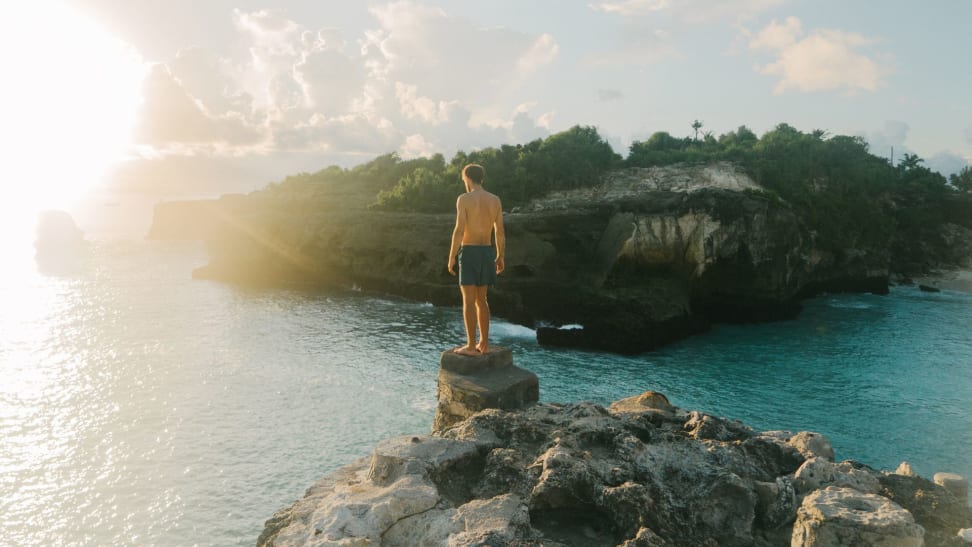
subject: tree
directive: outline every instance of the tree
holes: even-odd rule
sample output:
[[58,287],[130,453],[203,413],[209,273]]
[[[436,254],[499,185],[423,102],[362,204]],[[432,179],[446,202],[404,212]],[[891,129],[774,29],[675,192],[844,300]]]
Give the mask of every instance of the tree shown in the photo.
[[695,119],[691,125],[694,131],[694,141],[698,141],[699,130],[703,127],[703,122],[702,122],[697,119]]
[[903,158],[898,165],[899,168],[906,171],[918,168],[920,163],[924,163],[924,160],[917,155],[913,154],[906,153]]
[[950,184],[958,190],[965,192],[972,192],[972,166],[966,165],[959,173],[950,175]]

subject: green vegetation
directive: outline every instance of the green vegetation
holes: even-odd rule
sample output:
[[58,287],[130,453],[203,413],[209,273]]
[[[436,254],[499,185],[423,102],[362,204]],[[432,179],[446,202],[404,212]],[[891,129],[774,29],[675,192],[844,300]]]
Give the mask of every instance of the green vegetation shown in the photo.
[[906,155],[897,166],[869,153],[867,144],[861,137],[831,136],[820,129],[805,133],[783,123],[759,137],[745,126],[717,137],[701,130],[703,123],[694,119],[692,136],[682,138],[658,131],[645,140],[632,143],[626,160],[617,155],[594,127],[581,126],[527,143],[458,153],[447,163],[442,155],[406,160],[390,153],[350,169],[332,166],[316,173],[291,176],[264,191],[307,197],[342,189],[370,196],[372,209],[432,213],[450,213],[463,188],[459,172],[466,163],[478,163],[486,167],[486,187],[501,196],[507,210],[550,192],[597,185],[608,170],[625,167],[650,167],[686,163],[732,162],[742,168],[775,199],[787,201],[817,239],[817,245],[840,254],[848,249],[889,249],[900,271],[914,271],[948,253],[943,228],[950,223],[972,228],[972,169],[967,167],[947,180],[940,174],[929,170],[917,156]]
[[441,162],[424,170],[416,170],[410,175],[403,177],[392,187],[378,193],[375,207],[384,210],[408,210],[424,212],[449,212],[453,209],[456,198],[462,191],[461,170],[467,163],[478,163],[486,169],[486,186],[501,197],[506,208],[516,206],[552,191],[595,185],[607,170],[621,165],[621,159],[592,127],[575,126],[569,130],[521,145],[504,145],[498,148],[488,148],[468,153],[458,152],[448,164]]

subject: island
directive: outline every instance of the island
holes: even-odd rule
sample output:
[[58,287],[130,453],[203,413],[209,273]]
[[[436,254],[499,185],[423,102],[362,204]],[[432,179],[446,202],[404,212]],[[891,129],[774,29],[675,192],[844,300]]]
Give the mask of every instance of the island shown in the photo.
[[251,194],[226,196],[216,200],[158,204],[149,237],[206,239],[211,261],[193,275],[227,282],[346,287],[395,295],[439,305],[458,305],[459,294],[445,266],[459,185],[457,170],[473,160],[487,167],[486,187],[503,198],[507,237],[507,270],[489,296],[493,314],[536,329],[539,343],[629,353],[645,351],[705,330],[715,322],[750,322],[787,319],[799,313],[801,300],[823,292],[852,291],[886,293],[891,282],[943,268],[958,268],[972,264],[972,196],[910,156],[897,167],[869,153],[861,138],[804,133],[783,124],[758,139],[745,127],[710,141],[687,141],[660,134],[634,145],[623,161],[593,129],[580,127],[531,143],[457,154],[449,163],[440,155],[404,161],[392,153],[348,170],[333,166],[316,173],[295,175]]

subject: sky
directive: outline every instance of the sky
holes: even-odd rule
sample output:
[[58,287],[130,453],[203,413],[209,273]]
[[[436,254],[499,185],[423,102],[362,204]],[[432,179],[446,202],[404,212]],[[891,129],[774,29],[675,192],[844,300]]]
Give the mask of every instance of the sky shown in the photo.
[[427,0],[423,1],[267,0],[39,0],[21,3],[2,25],[4,66],[15,75],[0,96],[8,123],[4,146],[15,151],[25,172],[47,163],[46,174],[63,182],[37,186],[48,191],[93,184],[158,192],[205,194],[252,190],[297,172],[312,172],[332,164],[352,166],[393,150],[405,158],[530,141],[578,124],[594,125],[622,156],[630,144],[660,130],[687,137],[696,118],[716,136],[744,124],[760,135],[782,121],[802,130],[864,136],[876,155],[915,153],[946,175],[972,162],[972,65],[971,2],[967,0],[891,1],[813,0]]

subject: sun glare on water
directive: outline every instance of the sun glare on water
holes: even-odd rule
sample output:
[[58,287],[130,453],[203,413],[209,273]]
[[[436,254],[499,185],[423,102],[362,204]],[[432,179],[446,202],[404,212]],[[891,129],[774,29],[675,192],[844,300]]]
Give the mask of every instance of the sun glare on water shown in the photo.
[[39,210],[68,208],[87,190],[98,184],[109,166],[123,158],[128,149],[145,66],[137,53],[83,14],[59,0],[33,0],[9,4],[0,23],[0,69],[5,74],[0,90],[0,148],[3,157],[0,199],[0,249],[32,238],[36,215]]

